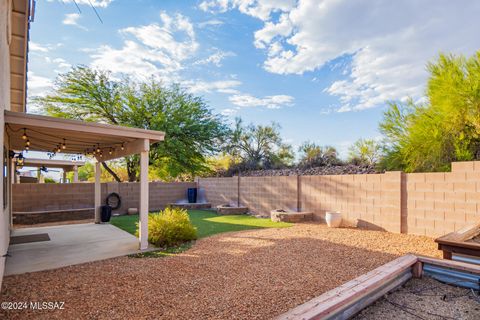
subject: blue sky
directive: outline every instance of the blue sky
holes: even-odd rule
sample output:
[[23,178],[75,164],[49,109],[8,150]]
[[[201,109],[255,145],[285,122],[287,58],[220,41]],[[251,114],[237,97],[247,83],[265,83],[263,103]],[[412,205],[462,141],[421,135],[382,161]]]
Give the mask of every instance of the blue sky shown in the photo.
[[[301,0],[209,0],[205,1],[169,0],[92,0],[103,21],[102,25],[86,0],[77,0],[81,11],[69,0],[37,0],[35,20],[31,27],[29,62],[29,97],[46,94],[58,73],[67,72],[71,66],[79,64],[110,70],[116,75],[125,74],[139,80],[155,76],[166,83],[178,82],[195,94],[203,96],[214,109],[232,119],[238,115],[248,122],[264,124],[274,121],[282,125],[282,138],[296,146],[307,140],[323,145],[334,145],[344,156],[349,145],[359,138],[379,138],[378,123],[388,100],[422,99],[426,77],[425,65],[441,52],[470,55],[480,48],[479,29],[480,1],[462,1],[462,7],[451,1],[433,0],[377,1]],[[29,106],[31,112],[37,112],[33,106]]]

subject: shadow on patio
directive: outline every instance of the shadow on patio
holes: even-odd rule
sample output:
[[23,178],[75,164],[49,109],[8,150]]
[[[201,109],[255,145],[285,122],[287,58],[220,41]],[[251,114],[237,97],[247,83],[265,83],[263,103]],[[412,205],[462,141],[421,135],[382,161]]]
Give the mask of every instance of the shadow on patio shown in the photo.
[[72,265],[126,255],[139,252],[138,247],[138,238],[110,224],[81,224],[41,227],[25,228],[13,230],[12,237],[31,235],[48,234],[50,240],[17,244],[11,244],[9,247],[9,255],[6,261],[6,270],[5,275],[20,274],[28,272],[47,270]]

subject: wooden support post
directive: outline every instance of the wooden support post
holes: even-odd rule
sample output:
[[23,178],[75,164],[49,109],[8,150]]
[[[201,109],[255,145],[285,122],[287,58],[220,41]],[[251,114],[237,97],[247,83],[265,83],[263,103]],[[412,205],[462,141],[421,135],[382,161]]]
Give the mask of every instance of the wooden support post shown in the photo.
[[74,171],[73,182],[76,183],[78,182],[78,167],[76,164],[73,168]]
[[421,261],[417,261],[412,267],[412,274],[414,278],[421,278],[423,273],[423,263]]
[[66,178],[67,180],[66,175],[66,169],[63,169],[62,181],[63,179],[62,183],[66,183]]
[[95,189],[94,193],[94,197],[95,217],[95,223],[100,223],[101,221],[100,216],[101,196],[101,180],[100,182],[101,174],[101,166],[100,162],[97,161],[95,164],[95,185],[94,189]]
[[139,216],[139,238],[140,250],[147,249],[148,247],[148,224],[149,202],[149,187],[148,176],[149,154],[149,140],[145,138],[144,150],[140,152],[140,193]]

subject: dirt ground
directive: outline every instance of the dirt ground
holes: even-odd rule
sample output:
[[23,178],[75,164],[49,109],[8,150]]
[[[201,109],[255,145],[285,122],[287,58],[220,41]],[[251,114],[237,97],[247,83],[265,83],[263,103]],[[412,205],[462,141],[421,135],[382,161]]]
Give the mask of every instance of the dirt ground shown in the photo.
[[388,294],[358,314],[353,320],[374,320],[378,319],[391,320],[424,319],[429,320],[444,319],[467,320],[475,320],[480,319],[480,297],[477,292],[472,292],[471,290],[445,284],[428,277],[420,279],[413,279],[409,281],[402,287]]
[[64,310],[42,310],[0,311],[0,318],[23,319],[27,318],[54,319],[270,319],[335,287],[375,268],[403,254],[412,253],[440,257],[440,252],[431,238],[410,235],[352,229],[332,229],[316,224],[300,224],[289,228],[252,230],[218,235],[200,240],[189,250],[181,254],[163,258],[139,258],[123,257],[47,271],[6,277],[3,283],[0,301],[21,301],[64,302]]

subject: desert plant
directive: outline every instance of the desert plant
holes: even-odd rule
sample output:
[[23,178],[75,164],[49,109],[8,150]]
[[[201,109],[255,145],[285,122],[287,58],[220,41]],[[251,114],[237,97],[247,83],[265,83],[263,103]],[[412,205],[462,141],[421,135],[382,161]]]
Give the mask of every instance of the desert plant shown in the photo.
[[[171,208],[169,207],[164,210],[157,213],[149,214],[148,221],[148,239],[150,243],[160,247],[169,247],[193,240],[197,238],[197,231],[191,222],[188,214],[186,210],[178,208]],[[139,225],[137,222],[137,229],[136,234],[138,237],[139,231]]]

